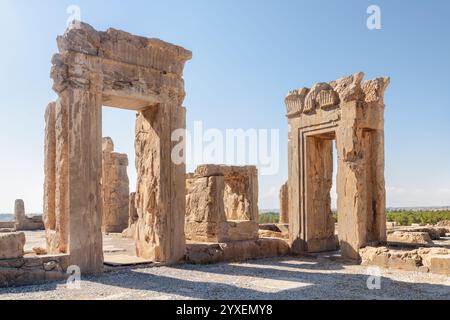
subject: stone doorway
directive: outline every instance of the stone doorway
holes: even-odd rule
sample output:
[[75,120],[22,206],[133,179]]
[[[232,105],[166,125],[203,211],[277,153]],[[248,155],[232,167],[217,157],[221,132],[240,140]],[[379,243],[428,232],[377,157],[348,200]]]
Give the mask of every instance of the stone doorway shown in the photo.
[[53,89],[58,95],[58,100],[48,106],[46,114],[46,137],[44,216],[48,253],[69,253],[70,263],[80,267],[82,273],[101,272],[103,262],[101,223],[102,215],[101,179],[102,165],[102,105],[138,111],[136,126],[136,149],[138,173],[136,200],[138,219],[136,226],[135,239],[138,256],[154,261],[175,262],[183,257],[185,250],[184,225],[185,199],[184,185],[185,165],[174,163],[171,158],[172,147],[180,141],[172,141],[171,136],[174,130],[185,128],[185,109],[182,105],[185,94],[182,76],[184,65],[191,57],[191,52],[160,40],[135,36],[119,30],[109,29],[105,32],[98,32],[85,23],[75,22],[65,33],[57,39],[59,51],[53,58],[51,75],[54,81]]
[[330,192],[332,177],[332,140],[336,139],[338,165],[337,172],[337,204],[340,248],[344,258],[359,259],[359,249],[372,242],[386,242],[384,160],[384,92],[389,83],[389,78],[380,78],[364,81],[362,72],[327,83],[319,83],[310,88],[302,88],[290,92],[285,99],[289,127],[288,160],[288,185],[290,236],[291,249],[294,253],[317,252],[326,251],[335,247],[335,241],[330,210]]

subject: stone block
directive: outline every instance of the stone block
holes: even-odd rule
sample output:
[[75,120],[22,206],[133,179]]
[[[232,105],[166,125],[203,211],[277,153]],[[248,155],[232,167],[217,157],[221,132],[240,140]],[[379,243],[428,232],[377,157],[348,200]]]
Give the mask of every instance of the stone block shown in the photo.
[[24,252],[25,238],[25,234],[22,232],[15,232],[11,233],[6,233],[0,234],[0,259],[13,259],[23,257]]

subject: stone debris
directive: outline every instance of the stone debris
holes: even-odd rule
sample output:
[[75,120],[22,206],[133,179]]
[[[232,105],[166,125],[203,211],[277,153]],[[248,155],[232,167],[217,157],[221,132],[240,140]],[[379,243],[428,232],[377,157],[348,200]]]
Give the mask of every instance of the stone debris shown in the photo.
[[361,264],[365,266],[372,265],[387,268],[399,269],[409,271],[429,272],[447,275],[450,275],[450,250],[446,248],[419,248],[414,250],[392,249],[384,246],[382,247],[365,247],[360,250],[361,260]]
[[397,243],[403,243],[424,244],[431,244],[433,243],[429,233],[425,232],[417,232],[399,231],[395,231],[391,233],[388,233],[387,240],[387,241]]
[[289,246],[286,241],[279,239],[264,238],[263,239],[244,241],[233,241],[225,243],[212,243],[208,244],[188,243],[187,247],[186,260],[187,263],[202,264],[215,263],[227,261],[241,261],[259,258],[266,258],[287,255],[289,252]]
[[45,255],[47,254],[47,250],[45,248],[39,247],[33,247],[33,249],[32,249],[35,254],[38,255]]
[[282,223],[277,224],[273,224],[267,223],[269,224],[260,224],[259,227],[259,236],[262,237],[271,237],[275,238],[288,239],[289,237],[289,229],[288,224]]

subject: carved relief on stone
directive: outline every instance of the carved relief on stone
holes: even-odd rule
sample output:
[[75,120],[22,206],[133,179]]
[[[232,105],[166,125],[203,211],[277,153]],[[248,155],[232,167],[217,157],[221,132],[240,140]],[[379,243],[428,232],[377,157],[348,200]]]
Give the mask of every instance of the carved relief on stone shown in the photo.
[[292,91],[286,96],[285,101],[288,116],[292,116],[300,114],[303,112],[305,102],[305,98],[307,95],[309,91],[310,90],[306,88],[302,88],[300,89],[294,90]]
[[388,77],[383,77],[365,81],[362,84],[362,89],[365,95],[365,101],[366,103],[375,102],[379,102],[383,105],[384,92],[390,82],[390,78]]
[[305,88],[295,90],[290,92],[285,99],[288,117],[297,116],[301,114],[312,114],[319,108],[327,110],[338,106],[340,101],[338,93],[334,91],[331,85],[327,83],[316,83],[311,89]]

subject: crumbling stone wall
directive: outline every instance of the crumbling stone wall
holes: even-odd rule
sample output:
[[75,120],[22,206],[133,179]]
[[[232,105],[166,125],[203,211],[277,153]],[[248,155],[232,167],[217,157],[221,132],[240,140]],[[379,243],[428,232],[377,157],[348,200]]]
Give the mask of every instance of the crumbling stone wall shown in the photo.
[[102,181],[102,188],[103,210],[102,228],[103,232],[113,232],[120,233],[127,228],[128,224],[129,206],[129,180],[127,172],[128,162],[128,155],[114,152],[114,145],[111,138],[107,137],[103,139]]
[[258,239],[258,221],[259,215],[257,202],[258,196],[257,173],[256,166],[241,166],[202,165],[197,168],[195,173],[187,175],[186,180],[186,222],[185,233],[188,240],[204,242],[223,242]]
[[368,242],[386,240],[384,162],[384,92],[389,83],[389,78],[380,78],[364,81],[362,72],[327,83],[319,83],[310,88],[302,88],[290,92],[285,99],[289,126],[288,184],[290,236],[291,248],[295,253],[325,251],[334,248],[334,227],[331,219],[330,196],[332,169],[332,140],[336,138],[337,159],[338,157],[337,180],[339,237],[342,253],[345,257],[359,259],[358,250]]
[[23,231],[42,230],[44,229],[44,225],[42,216],[40,215],[29,217],[26,215],[24,202],[22,199],[18,199],[15,201],[14,214],[15,218],[14,229],[17,231]]

